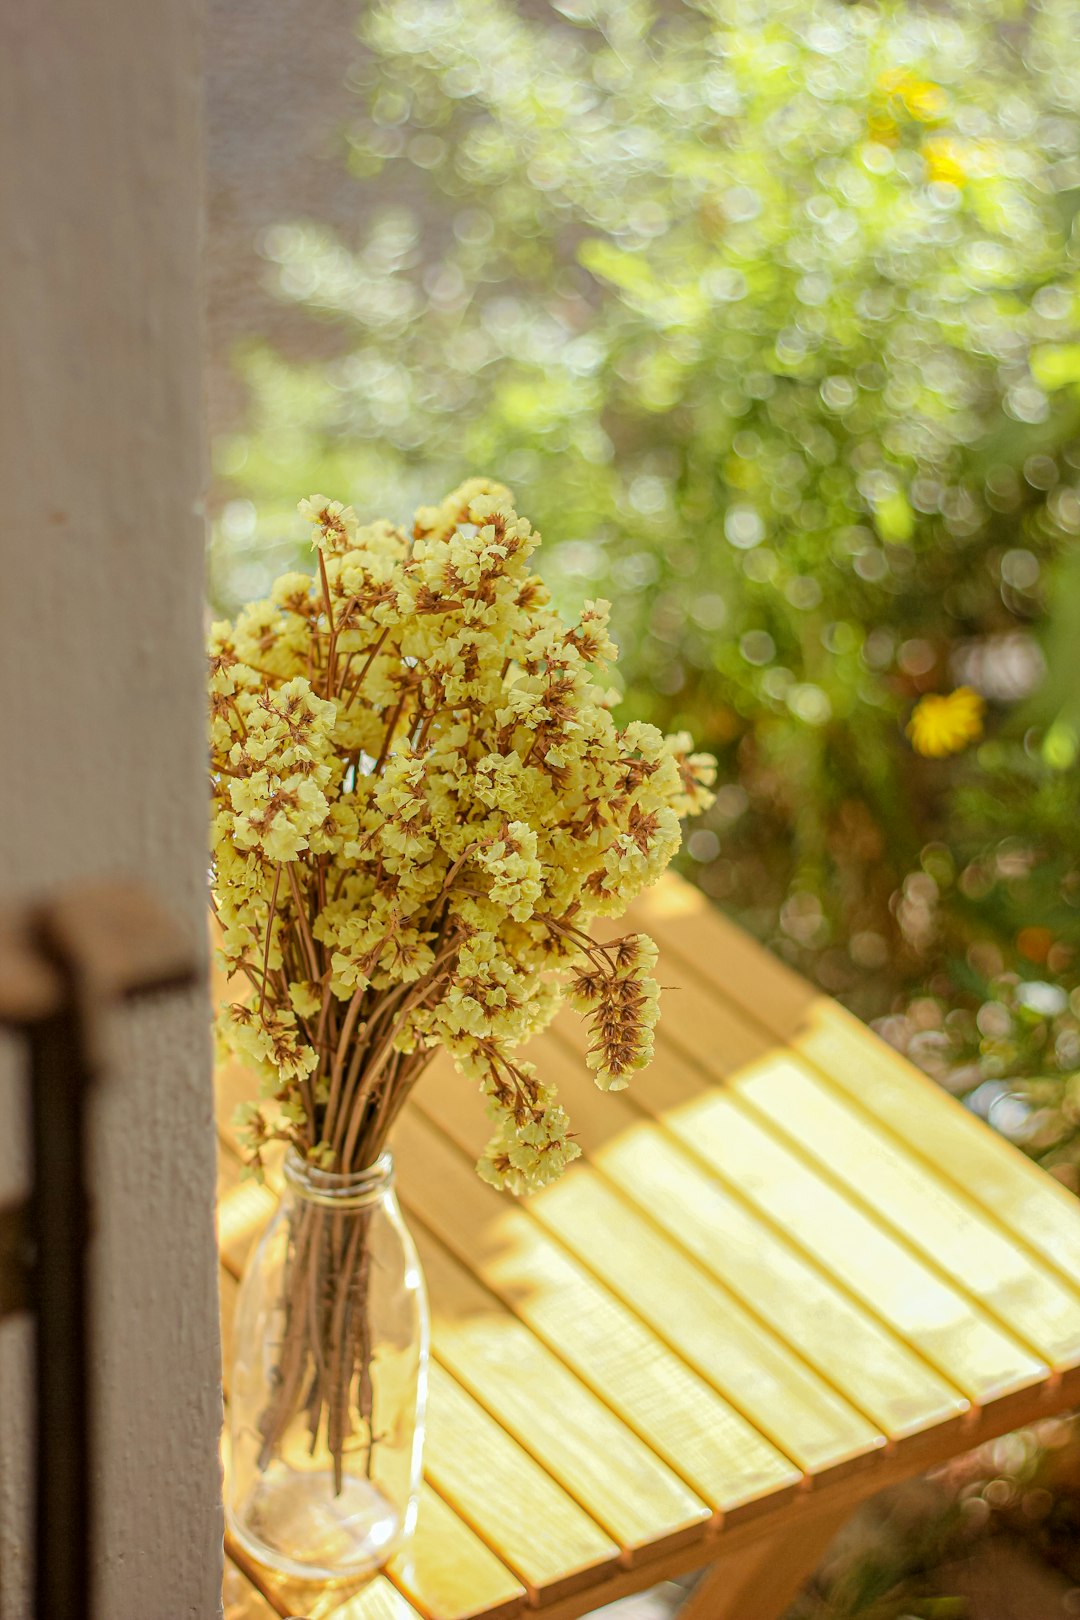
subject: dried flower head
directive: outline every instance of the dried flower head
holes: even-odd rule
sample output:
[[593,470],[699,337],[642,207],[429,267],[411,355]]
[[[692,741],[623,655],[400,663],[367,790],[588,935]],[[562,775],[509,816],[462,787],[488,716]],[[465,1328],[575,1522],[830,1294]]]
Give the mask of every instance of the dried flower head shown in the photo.
[[318,495],[301,503],[318,557],[315,575],[287,574],[233,623],[215,624],[209,645],[214,894],[225,966],[247,978],[251,995],[222,1009],[218,1034],[258,1075],[273,1112],[249,1105],[242,1121],[255,1164],[266,1141],[284,1136],[311,1159],[345,1170],[373,1162],[410,1087],[440,1045],[485,1092],[495,1132],[478,1168],[487,1180],[518,1192],[550,1182],[578,1152],[557,1098],[516,1049],[550,1020],[563,993],[591,1019],[590,1066],[600,1087],[618,1089],[649,1060],[658,1008],[654,945],[638,934],[601,946],[587,932],[592,915],[616,916],[663,872],[680,843],[679,818],[706,807],[715,764],[683,735],[667,738],[649,724],[617,728],[601,678],[613,655],[606,602],[586,602],[577,626],[563,624],[529,562],[540,539],[498,484],[477,478],[417,516],[411,535],[385,521],[361,527],[352,509]]

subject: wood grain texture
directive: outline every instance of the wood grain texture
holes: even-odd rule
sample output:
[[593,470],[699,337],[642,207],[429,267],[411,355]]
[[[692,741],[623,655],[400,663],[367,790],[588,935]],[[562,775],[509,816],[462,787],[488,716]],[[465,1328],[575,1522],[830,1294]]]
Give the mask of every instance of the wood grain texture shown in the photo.
[[[725,1286],[787,1346],[894,1442],[963,1418],[970,1404],[962,1393],[804,1253],[785,1230],[768,1222],[744,1197],[709,1170],[623,1096],[598,1093],[575,1053],[548,1034],[529,1049],[542,1072],[557,1084],[577,1129],[591,1133],[589,1159],[620,1191]],[[641,1091],[655,1083],[656,1065],[638,1082]]]
[[388,1579],[378,1577],[354,1595],[340,1602],[331,1592],[311,1609],[310,1620],[421,1620],[418,1611]]
[[920,1159],[916,1160],[878,1126],[837,1096],[800,1059],[782,1056],[735,1075],[729,1083],[734,1094],[754,1109],[774,1130],[843,1186],[847,1193],[883,1219],[919,1253],[982,1304],[1009,1331],[1059,1372],[1080,1363],[1080,1297],[1045,1264]]
[[[488,1134],[481,1098],[439,1057],[396,1128],[399,1189],[427,1277],[433,1315],[433,1360],[424,1506],[413,1552],[359,1592],[322,1592],[308,1608],[283,1609],[293,1594],[262,1588],[275,1609],[325,1620],[477,1620],[536,1612],[564,1620],[715,1556],[716,1572],[699,1597],[705,1613],[772,1614],[793,1591],[789,1552],[797,1544],[812,1563],[829,1528],[876,1488],[1080,1395],[1080,1293],[1052,1243],[1036,1243],[1034,1212],[1065,1209],[1080,1246],[1080,1214],[1021,1159],[953,1104],[931,1113],[931,1140],[972,1170],[972,1189],[919,1146],[924,1084],[885,1050],[887,1102],[861,1082],[885,1049],[862,1029],[854,1047],[839,1010],[698,905],[682,884],[666,881],[637,918],[661,940],[666,999],[656,1062],[627,1095],[600,1095],[584,1070],[581,1029],[564,1014],[527,1054],[564,1097],[584,1157],[558,1184],[525,1201],[506,1199],[476,1179],[472,1164]],[[241,1181],[228,1116],[249,1085],[234,1066],[221,1076],[220,1228],[225,1315],[239,1268],[274,1203],[275,1162],[266,1189]],[[828,1043],[805,1046],[809,1027],[828,1030]]]
[[738,1414],[510,1200],[479,1181],[471,1164],[432,1129],[413,1116],[402,1121],[395,1143],[400,1150],[400,1184],[406,1207],[414,1212],[594,1390],[598,1396],[713,1508],[731,1517],[777,1491],[797,1486],[801,1472]]
[[[981,1405],[1044,1379],[1047,1365],[998,1324],[964,1290],[953,1285],[915,1253],[911,1246],[838,1188],[792,1146],[788,1146],[719,1087],[705,1088],[691,1071],[684,1085],[678,1056],[662,1039],[655,1064],[655,1083],[641,1090],[638,1102],[693,1155],[777,1229],[788,1232],[803,1252],[975,1403]],[[698,1020],[705,1008],[680,1007],[679,1042],[705,1040]],[[672,1102],[672,1092],[681,1099],[689,1088],[692,1094],[690,1105]],[[559,1029],[574,1029],[567,1019]]]
[[623,1563],[634,1563],[665,1548],[700,1540],[711,1517],[709,1508],[516,1317],[418,1221],[410,1223],[428,1283],[432,1309],[432,1345],[437,1358],[473,1396],[619,1544]]
[[[641,1092],[647,1109],[688,1141],[699,1140],[701,1156],[715,1163],[706,1144],[725,1135],[733,1100],[853,1199],[907,1248],[957,1286],[969,1300],[979,1300],[1006,1330],[1059,1370],[1080,1362],[1080,1297],[1026,1247],[928,1165],[837,1094],[806,1061],[766,1035],[701,980],[667,974],[676,981],[668,999],[675,1016],[662,1024],[655,1080]],[[568,1019],[559,1027],[572,1041],[575,1031]],[[723,1082],[727,1095],[720,1096],[711,1082]]]
[[[947,1277],[935,1254],[931,1262],[919,1254],[902,1224],[893,1227],[879,1218],[876,1202],[851,1198],[847,1188],[802,1149],[801,1141],[780,1135],[741,1104],[736,1086],[710,1084],[746,1074],[760,1078],[759,1095],[767,1091],[773,1074],[790,1074],[795,1058],[725,1006],[701,979],[677,979],[665,998],[673,1016],[661,1021],[657,1053],[647,1084],[635,1090],[631,1098],[768,1219],[791,1233],[802,1249],[978,1405],[1006,1397],[1046,1377],[1047,1363],[978,1304],[966,1282]],[[586,1037],[580,1021],[565,1015],[558,1020],[558,1035],[583,1054]],[[863,1166],[863,1190],[874,1187],[873,1159]]]
[[425,1456],[425,1476],[524,1584],[531,1604],[544,1603],[599,1582],[618,1562],[619,1546],[576,1504],[478,1402],[468,1395],[437,1361],[431,1364]]
[[422,1488],[417,1531],[409,1545],[388,1567],[388,1575],[427,1620],[471,1620],[482,1615],[489,1620],[508,1620],[521,1611],[526,1597],[523,1586],[474,1533],[470,1531],[429,1485]]
[[742,1011],[757,1028],[805,1057],[825,1078],[945,1178],[961,1195],[973,1200],[1072,1284],[1080,1286],[1080,1209],[1074,1196],[980,1121],[833,1000],[819,992],[736,927],[687,884],[672,877],[635,905],[634,922],[652,933],[670,961],[691,977],[703,978],[716,994]]
[[[589,1163],[579,1162],[559,1182],[521,1202],[520,1211],[539,1222],[741,1412],[802,1470],[810,1474],[868,1465],[887,1438],[684,1252],[639,1208],[618,1193]],[[433,1120],[468,1154],[478,1154],[490,1129],[480,1096],[467,1087],[440,1062],[414,1096],[414,1106]],[[592,1131],[592,1114],[576,1112],[573,1123],[578,1143],[587,1154],[604,1139]],[[547,1047],[534,1049],[549,1072]]]
[[[647,906],[678,906],[678,926],[664,920],[654,931],[663,940],[676,1016],[664,1025],[664,1053],[683,1050],[802,1154],[890,1225],[896,1234],[996,1315],[998,1320],[1059,1372],[1080,1362],[1080,1292],[1039,1256],[1011,1219],[1018,1187],[1039,1206],[1042,1221],[1054,1210],[1080,1240],[1080,1210],[1073,1198],[943,1093],[923,1076],[829,999],[814,992],[710,908],[699,915],[699,896],[671,879]],[[807,1006],[839,1035],[855,1034],[855,1046],[825,1074],[768,1028],[801,1030]],[[678,1064],[670,1056],[662,1072],[662,1106],[691,1119],[700,1082],[677,1075]],[[933,1152],[943,1121],[949,1121],[950,1147],[961,1166],[975,1159],[975,1177],[994,1204],[993,1214],[957,1182],[949,1152]],[[893,1079],[884,1099],[908,1124],[900,1133],[873,1114],[883,1098],[877,1084],[866,1084],[866,1063],[875,1068],[884,1059]],[[750,1004],[748,963],[766,992]],[[989,1158],[993,1164],[993,1187],[977,1169]],[[707,970],[690,945],[709,950]]]

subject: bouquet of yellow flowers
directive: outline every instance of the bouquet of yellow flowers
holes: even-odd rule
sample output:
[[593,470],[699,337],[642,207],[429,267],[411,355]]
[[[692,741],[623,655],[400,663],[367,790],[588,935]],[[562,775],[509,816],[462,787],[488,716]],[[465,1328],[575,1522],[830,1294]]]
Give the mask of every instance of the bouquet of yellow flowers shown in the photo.
[[[540,539],[500,485],[475,478],[436,506],[419,509],[411,534],[387,521],[361,526],[352,509],[318,495],[301,503],[317,553],[314,574],[286,573],[265,599],[211,629],[210,670],[213,901],[227,970],[247,981],[250,993],[220,1009],[219,1038],[257,1074],[261,1096],[243,1108],[241,1126],[256,1171],[269,1140],[284,1140],[310,1164],[339,1175],[373,1166],[413,1085],[440,1046],[485,1093],[494,1133],[477,1169],[494,1185],[522,1193],[550,1182],[578,1152],[554,1090],[517,1049],[551,1019],[563,995],[591,1021],[590,1067],[600,1088],[617,1089],[649,1061],[658,1006],[654,945],[638,933],[601,945],[588,934],[591,916],[616,916],[664,871],[680,844],[680,817],[706,808],[715,764],[683,735],[666,738],[651,724],[616,725],[602,674],[613,657],[606,602],[586,603],[576,626],[563,624],[529,561]],[[298,1321],[331,1314],[336,1291],[357,1281],[327,1279],[330,1248],[309,1239],[297,1245],[292,1277]],[[313,1424],[340,1393],[327,1385],[312,1402]],[[264,1428],[269,1449],[276,1429],[272,1412]]]

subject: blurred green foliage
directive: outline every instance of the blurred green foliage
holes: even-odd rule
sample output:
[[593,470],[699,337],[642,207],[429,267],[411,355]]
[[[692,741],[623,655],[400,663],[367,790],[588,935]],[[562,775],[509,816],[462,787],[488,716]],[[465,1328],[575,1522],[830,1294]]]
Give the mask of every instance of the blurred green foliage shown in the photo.
[[[970,1620],[991,1614],[1032,1616],[1074,1613],[1080,1577],[1077,1532],[1080,1522],[1080,1437],[1076,1415],[1048,1420],[985,1444],[925,1478],[885,1490],[862,1507],[842,1531],[816,1574],[785,1620]],[[1060,1572],[1059,1602],[1055,1582],[1040,1572],[1040,1564]]]
[[[700,885],[806,972],[850,1004],[1017,1138],[1073,1173],[1072,1116],[1080,1107],[1080,819],[1077,815],[1080,628],[1080,17],[1073,0],[982,0],[925,7],[809,0],[561,0],[376,0],[363,11],[348,162],[370,182],[371,208],[354,243],[303,220],[271,231],[265,251],[282,296],[336,326],[338,358],[299,368],[264,348],[246,355],[251,423],[218,451],[225,502],[213,554],[213,590],[224,608],[257,592],[300,540],[294,501],[316,487],[367,512],[401,513],[478,469],[505,479],[546,537],[541,567],[563,603],[601,594],[614,600],[627,714],[687,729],[722,756],[725,788],[689,839],[687,866]],[[953,760],[916,757],[903,729],[919,695],[972,685],[989,701],[985,740]]]

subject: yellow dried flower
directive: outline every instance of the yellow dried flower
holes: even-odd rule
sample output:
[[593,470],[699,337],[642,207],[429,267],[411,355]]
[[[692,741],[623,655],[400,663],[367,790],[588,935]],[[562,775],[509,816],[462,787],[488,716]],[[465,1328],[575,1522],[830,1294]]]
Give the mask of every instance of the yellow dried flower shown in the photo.
[[588,933],[591,916],[620,914],[663,871],[680,843],[679,818],[707,807],[716,766],[683,735],[666,739],[651,725],[617,727],[599,678],[614,656],[606,602],[586,602],[576,626],[561,621],[528,561],[540,540],[502,486],[477,478],[417,516],[411,536],[388,522],[360,525],[352,509],[320,495],[301,503],[318,555],[315,573],[282,575],[267,598],[212,629],[210,682],[213,884],[225,966],[248,979],[251,995],[222,1009],[218,1037],[253,1069],[270,1108],[245,1112],[244,1128],[255,1167],[267,1141],[283,1136],[323,1168],[353,1169],[372,1163],[407,1092],[440,1045],[485,1092],[495,1132],[478,1169],[487,1180],[520,1193],[551,1181],[578,1152],[557,1098],[516,1049],[552,1018],[564,989],[591,1020],[590,1068],[602,1089],[618,1089],[649,1060],[658,1005],[654,946],[639,935],[599,945]]

